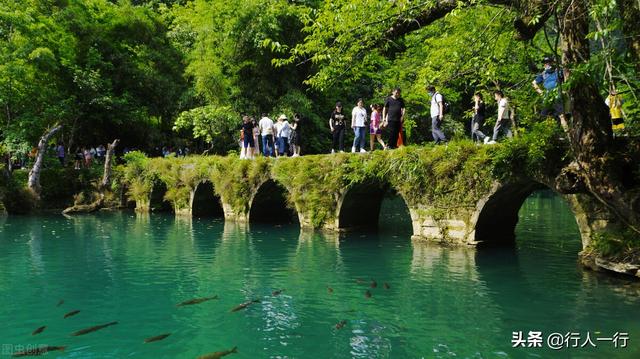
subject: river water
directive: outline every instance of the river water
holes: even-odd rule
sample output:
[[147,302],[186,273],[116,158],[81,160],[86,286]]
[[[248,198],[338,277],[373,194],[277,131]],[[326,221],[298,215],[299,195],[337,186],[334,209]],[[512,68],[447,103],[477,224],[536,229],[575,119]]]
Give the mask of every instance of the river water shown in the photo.
[[[64,352],[49,352],[51,358],[189,358],[238,346],[233,358],[640,358],[640,285],[636,282],[582,270],[576,259],[581,247],[575,219],[560,198],[544,193],[531,196],[522,207],[514,247],[481,249],[449,248],[412,242],[409,218],[399,200],[385,200],[381,214],[381,230],[377,233],[352,233],[340,235],[301,232],[296,225],[253,224],[248,228],[209,218],[186,220],[163,214],[144,216],[124,212],[67,218],[60,215],[0,218],[0,358],[35,345],[68,346]],[[570,334],[565,348],[552,351],[547,343],[548,334]],[[114,321],[119,323],[84,336],[70,336],[77,330]],[[219,298],[195,305],[176,307],[177,302],[215,295]],[[144,344],[143,339],[165,333],[172,334],[162,341]],[[236,312],[230,312],[237,304],[256,299],[260,301]],[[525,347],[514,347],[514,333],[522,332]],[[542,332],[542,348],[536,346],[535,332]],[[77,315],[63,319],[65,313],[80,309]],[[30,335],[39,326],[47,326],[41,334]],[[588,336],[595,346],[581,346]],[[272,291],[284,289],[281,295],[273,296]],[[336,330],[336,324],[344,320],[344,326]]]

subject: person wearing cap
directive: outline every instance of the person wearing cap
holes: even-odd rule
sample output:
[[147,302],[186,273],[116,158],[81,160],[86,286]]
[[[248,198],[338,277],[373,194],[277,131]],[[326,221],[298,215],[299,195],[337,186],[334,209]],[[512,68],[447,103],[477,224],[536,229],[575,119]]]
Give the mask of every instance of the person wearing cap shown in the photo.
[[289,141],[289,137],[291,133],[291,128],[288,122],[287,115],[281,114],[278,118],[275,126],[277,137],[277,156],[284,156],[288,153]]
[[561,70],[554,66],[554,60],[550,57],[546,57],[543,59],[544,67],[544,71],[536,76],[532,84],[534,88],[540,95],[544,96],[544,104],[541,113],[542,116],[552,116],[557,119],[565,113],[562,99],[560,93],[554,93],[554,92],[564,80]]
[[329,124],[332,134],[333,141],[331,153],[335,153],[337,151],[344,152],[344,142],[345,124],[345,120],[346,116],[342,111],[342,105],[340,101],[337,101],[335,107],[335,108],[331,115],[329,120]]

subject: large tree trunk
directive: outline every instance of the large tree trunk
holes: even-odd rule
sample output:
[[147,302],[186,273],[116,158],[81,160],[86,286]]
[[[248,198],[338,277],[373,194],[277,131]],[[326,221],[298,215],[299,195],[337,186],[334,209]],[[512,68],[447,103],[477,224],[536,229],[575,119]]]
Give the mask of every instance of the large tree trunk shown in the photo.
[[108,144],[107,152],[105,159],[103,177],[101,184],[101,190],[108,189],[111,184],[112,165],[113,157],[115,151],[115,147],[119,144],[119,139],[115,139],[112,144]]
[[[626,196],[627,192],[622,184],[620,168],[611,149],[612,139],[612,131],[607,109],[594,82],[585,74],[570,74],[572,83],[567,92],[570,102],[571,116],[567,116],[568,129],[566,129],[570,144],[582,177],[588,190],[633,230],[640,233],[639,215],[633,201]],[[560,31],[562,42],[563,65],[570,69],[574,69],[588,60],[590,55],[589,42],[586,37],[589,27],[588,4],[587,0],[564,0],[559,9]]]
[[96,200],[89,204],[77,203],[77,201],[74,205],[63,210],[62,214],[83,213],[89,213],[97,211],[105,207],[105,191],[108,191],[111,184],[112,165],[115,148],[119,144],[119,139],[115,139],[108,147],[105,159],[103,177],[99,185],[98,192]]
[[38,143],[36,159],[32,168],[29,173],[28,180],[28,188],[39,198],[41,188],[39,180],[42,167],[43,159],[46,152],[46,147],[49,140],[56,132],[63,127],[60,125],[55,125],[54,127],[47,130],[45,132]]

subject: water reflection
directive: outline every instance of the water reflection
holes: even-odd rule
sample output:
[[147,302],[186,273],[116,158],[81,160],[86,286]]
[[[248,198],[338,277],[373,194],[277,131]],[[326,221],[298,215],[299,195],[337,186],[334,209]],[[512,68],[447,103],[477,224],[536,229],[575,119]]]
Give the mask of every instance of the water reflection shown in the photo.
[[[565,238],[566,219],[559,215],[560,223],[536,218],[536,209],[526,206],[516,246],[478,251],[467,248],[449,248],[410,240],[411,233],[356,233],[340,234],[300,231],[297,226],[243,225],[209,219],[183,221],[171,215],[100,214],[96,216],[10,218],[0,233],[2,273],[0,277],[0,318],[11,324],[0,328],[1,339],[22,344],[34,328],[51,322],[55,339],[69,340],[67,334],[81,327],[120,319],[121,324],[98,335],[83,337],[81,342],[69,341],[73,348],[65,357],[192,357],[237,345],[240,351],[256,357],[321,358],[459,358],[523,357],[530,353],[549,358],[549,352],[516,351],[510,345],[512,330],[554,330],[629,331],[632,339],[640,335],[639,284],[576,269],[575,259],[581,245],[570,232]],[[608,357],[633,357],[639,350],[637,346],[625,352],[571,352],[567,355],[589,358]],[[72,321],[63,319],[54,304],[60,299],[83,313]],[[142,345],[142,338],[167,332],[174,333],[159,345]],[[192,306],[176,307],[177,302],[218,294],[218,299]],[[229,311],[236,305],[256,298],[262,301],[236,313]],[[552,205],[541,203],[543,214],[559,210]],[[336,323],[345,320],[345,327],[336,330]],[[273,290],[285,289],[281,295],[272,296]]]

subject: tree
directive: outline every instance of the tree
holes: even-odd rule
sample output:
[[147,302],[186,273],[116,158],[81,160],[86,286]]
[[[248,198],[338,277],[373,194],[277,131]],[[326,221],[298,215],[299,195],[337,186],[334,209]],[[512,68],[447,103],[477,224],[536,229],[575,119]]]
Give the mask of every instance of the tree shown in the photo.
[[[590,20],[589,11],[595,2],[584,0],[573,1],[563,0],[553,2],[538,0],[528,2],[495,0],[483,2],[439,0],[415,3],[411,2],[381,2],[368,0],[326,2],[316,16],[307,17],[305,30],[308,35],[306,41],[292,50],[288,58],[281,60],[282,64],[309,61],[319,66],[319,70],[307,81],[313,86],[320,88],[332,85],[337,77],[345,74],[356,79],[360,76],[367,77],[369,69],[381,65],[380,57],[392,58],[404,50],[406,36],[423,28],[446,16],[453,16],[465,8],[473,6],[472,12],[481,10],[484,3],[505,7],[515,18],[513,22],[519,40],[531,40],[544,27],[547,21],[555,20],[559,25],[557,29],[560,41],[562,65],[566,69],[569,80],[565,89],[570,104],[571,116],[566,119],[568,123],[567,134],[578,171],[573,173],[586,189],[632,230],[640,233],[640,197],[637,190],[640,185],[637,178],[631,178],[623,172],[623,159],[615,149],[607,110],[603,103],[594,74],[589,71],[592,51],[588,38]],[[380,18],[369,18],[367,14],[382,14]],[[636,26],[625,19],[623,27]],[[627,2],[627,11],[633,11],[634,7]],[[633,48],[635,38],[629,42]]]

